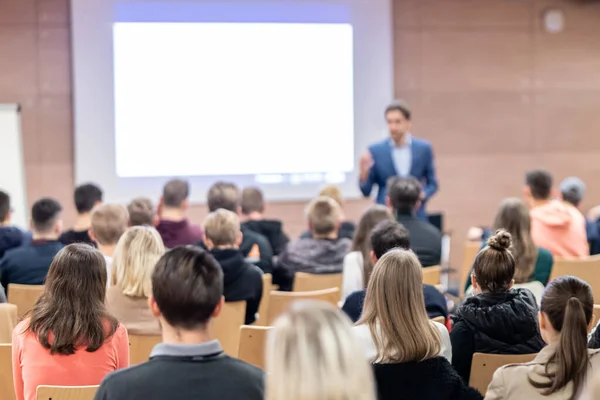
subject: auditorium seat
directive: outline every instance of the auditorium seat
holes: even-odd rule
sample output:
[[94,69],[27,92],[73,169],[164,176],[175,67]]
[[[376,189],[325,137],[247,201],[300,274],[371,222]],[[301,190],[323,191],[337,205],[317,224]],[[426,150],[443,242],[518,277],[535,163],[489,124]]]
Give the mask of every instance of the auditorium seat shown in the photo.
[[32,285],[10,284],[8,286],[8,302],[17,306],[18,316],[20,319],[31,310],[39,298],[42,294],[44,289],[44,285]]
[[[294,283],[293,292],[305,292],[336,288],[340,289],[340,297],[343,277],[341,273],[331,274],[312,274],[297,272],[294,277]],[[341,296],[339,300],[341,300]]]
[[13,304],[5,303],[0,304],[0,343],[12,343],[12,332],[15,327],[17,323],[17,306]]
[[423,283],[434,286],[441,284],[441,273],[442,269],[441,266],[433,266],[431,267],[422,268]]
[[496,370],[504,365],[530,362],[535,358],[537,354],[528,354],[508,355],[494,354],[474,353],[472,361],[471,372],[469,382],[469,386],[475,388],[484,396]]
[[600,256],[593,256],[582,259],[563,259],[557,258],[554,263],[549,281],[561,276],[569,275],[577,277],[587,282],[592,288],[594,299],[600,299]]
[[162,341],[162,336],[158,335],[138,335],[129,333],[130,353],[130,364],[133,365],[139,364],[148,361],[151,352],[155,345]]
[[12,344],[0,344],[0,400],[15,400],[16,398],[14,391],[13,377],[12,370]]
[[213,336],[220,341],[225,353],[233,357],[237,357],[240,337],[240,327],[244,325],[246,309],[246,301],[240,301],[238,302],[226,302],[223,307],[219,316],[213,320]]
[[262,369],[265,369],[265,352],[267,336],[271,327],[253,326],[242,326],[240,329],[240,341],[239,345],[238,358],[246,362],[254,365]]
[[274,289],[272,283],[272,274],[263,274],[263,287],[261,300],[258,311],[258,318],[253,325],[259,326],[263,326],[267,324],[268,310],[270,294]]
[[38,386],[37,391],[37,400],[93,400],[99,386]]
[[279,315],[281,315],[289,306],[293,302],[299,300],[318,300],[327,302],[337,307],[337,304],[340,298],[340,288],[331,288],[317,291],[301,292],[287,292],[275,291],[271,292],[268,316],[268,325],[272,325]]

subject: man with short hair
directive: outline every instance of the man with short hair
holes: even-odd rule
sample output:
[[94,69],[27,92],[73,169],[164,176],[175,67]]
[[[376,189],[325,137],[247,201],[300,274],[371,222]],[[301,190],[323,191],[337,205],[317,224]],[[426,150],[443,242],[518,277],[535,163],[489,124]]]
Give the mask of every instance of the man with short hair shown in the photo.
[[6,192],[0,191],[0,260],[7,250],[18,247],[31,241],[31,235],[27,234],[17,227],[11,225],[11,218],[12,212],[10,200],[10,196]]
[[260,268],[247,262],[243,254],[239,249],[242,237],[238,215],[230,210],[218,209],[207,216],[204,221],[204,243],[221,266],[224,276],[224,296],[226,302],[246,301],[246,311],[245,324],[251,324],[255,322],[262,295],[263,286],[262,281],[263,272]]
[[397,221],[403,225],[409,231],[412,248],[424,268],[425,267],[440,265],[441,261],[441,247],[442,237],[441,233],[437,228],[427,221],[419,219],[416,215],[416,210],[420,207],[422,190],[422,186],[415,178],[409,177],[405,178],[397,177],[391,177],[388,183],[388,196],[387,200],[388,206],[393,209]]
[[91,225],[89,234],[91,239],[97,244],[99,250],[103,255],[107,264],[107,272],[108,276],[107,285],[110,285],[110,274],[112,263],[112,258],[118,242],[120,238],[128,227],[129,219],[128,213],[126,208],[119,204],[102,204],[92,210],[91,219]]
[[553,182],[550,173],[544,170],[536,170],[526,173],[524,194],[530,209],[531,227],[531,235],[536,245],[548,250],[556,257],[583,257],[589,255],[589,247],[587,242],[585,218],[577,209],[560,201],[552,200],[551,195]]
[[91,183],[86,183],[75,188],[74,195],[74,201],[77,212],[77,217],[73,228],[64,232],[60,236],[59,241],[65,245],[73,243],[88,243],[95,246],[95,244],[88,234],[91,224],[91,210],[102,202],[103,198],[103,193],[100,187]]
[[40,285],[44,283],[47,273],[53,258],[63,246],[58,240],[62,227],[61,215],[62,207],[56,200],[49,198],[42,198],[34,203],[31,212],[31,229],[33,234],[31,243],[14,249],[8,250],[0,261],[0,281],[6,291],[9,284],[17,284]]
[[160,205],[160,220],[156,228],[163,240],[165,247],[170,248],[180,245],[194,244],[202,240],[203,231],[199,226],[192,225],[186,217],[187,210],[189,209],[189,195],[190,191],[188,182],[180,179],[173,179],[166,183],[164,187]]
[[[568,205],[572,206],[581,212],[579,208],[585,194],[586,186],[582,180],[576,177],[569,177],[562,181],[560,187],[562,200]],[[590,251],[590,255],[600,254],[600,233],[598,229],[598,225],[594,222],[584,217],[586,225],[586,235]]]
[[127,400],[131,399],[160,400],[164,399],[177,400],[197,399],[212,400],[240,399],[251,400],[262,400],[264,395],[264,373],[258,368],[225,354],[220,343],[211,336],[212,318],[218,318],[223,306],[223,273],[215,259],[205,250],[192,246],[179,246],[166,253],[158,262],[152,276],[152,295],[149,299],[149,305],[153,314],[161,321],[163,342],[155,346],[148,361],[139,365],[114,372],[105,377],[96,394],[95,400]]
[[289,241],[289,237],[283,232],[281,220],[268,219],[264,218],[265,204],[262,191],[256,187],[248,187],[243,190],[241,196],[241,212],[243,221],[242,226],[244,228],[262,235],[269,241],[274,255],[278,255],[284,250],[286,245]]
[[280,256],[273,274],[273,281],[280,286],[280,290],[292,290],[295,272],[302,272],[316,274],[324,274],[341,273],[343,268],[343,259],[350,249],[352,243],[349,238],[338,238],[338,231],[341,220],[341,210],[337,202],[329,197],[321,196],[311,201],[307,207],[308,227],[312,234],[312,238],[301,238],[288,243],[286,249]]
[[149,198],[139,197],[131,201],[127,207],[127,208],[129,214],[130,226],[149,226],[153,227],[157,226],[159,222],[158,217],[156,214],[156,211],[152,202]]
[[[273,250],[267,238],[243,226],[241,228],[242,236],[242,243],[238,246],[249,262],[256,265],[265,273],[271,273],[273,269]],[[220,208],[233,212],[240,215],[240,192],[238,188],[234,183],[219,181],[212,185],[207,194],[207,205],[210,212],[215,211]]]

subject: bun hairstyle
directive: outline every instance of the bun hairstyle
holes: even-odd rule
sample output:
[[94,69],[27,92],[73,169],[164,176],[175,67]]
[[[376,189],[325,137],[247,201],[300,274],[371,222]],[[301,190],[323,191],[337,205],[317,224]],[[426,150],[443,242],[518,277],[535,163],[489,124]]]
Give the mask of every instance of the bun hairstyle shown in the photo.
[[[530,376],[529,381],[531,385],[538,389],[542,389],[542,395],[547,396],[560,391],[572,381],[573,391],[569,399],[575,399],[580,393],[586,378],[589,361],[587,345],[587,332],[593,313],[594,300],[591,288],[587,283],[578,278],[570,276],[563,276],[552,281],[547,287],[542,297],[540,311],[546,315],[548,320],[552,326],[560,335],[555,352],[547,362],[541,382]],[[551,373],[549,370],[551,363],[553,365]]]
[[478,284],[483,292],[499,293],[508,291],[511,287],[513,278],[515,273],[516,263],[515,259],[510,250],[512,243],[512,237],[505,229],[499,229],[495,233],[488,241],[486,247],[478,253],[473,265],[473,273]]

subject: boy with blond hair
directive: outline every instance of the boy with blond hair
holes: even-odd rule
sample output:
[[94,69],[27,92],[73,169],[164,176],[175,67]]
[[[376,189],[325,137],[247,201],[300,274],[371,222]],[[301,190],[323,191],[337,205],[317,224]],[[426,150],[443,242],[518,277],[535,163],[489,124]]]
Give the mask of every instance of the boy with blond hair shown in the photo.
[[[338,238],[347,238],[351,240],[353,239],[354,234],[356,227],[353,222],[344,220],[343,208],[344,204],[344,200],[343,195],[339,187],[331,184],[332,185],[327,185],[322,188],[319,193],[319,196],[323,196],[332,198],[340,207],[340,219],[341,221],[338,230]],[[308,231],[303,232],[301,236],[303,238],[309,238],[313,236],[310,230],[306,230]]]
[[[112,264],[112,259],[115,249],[120,238],[128,227],[129,221],[129,217],[127,209],[123,206],[118,204],[103,204],[94,208],[91,214],[89,234],[90,238],[95,242],[99,250],[103,255],[106,261],[108,277],[110,277],[110,271]],[[108,278],[107,283],[111,281]]]

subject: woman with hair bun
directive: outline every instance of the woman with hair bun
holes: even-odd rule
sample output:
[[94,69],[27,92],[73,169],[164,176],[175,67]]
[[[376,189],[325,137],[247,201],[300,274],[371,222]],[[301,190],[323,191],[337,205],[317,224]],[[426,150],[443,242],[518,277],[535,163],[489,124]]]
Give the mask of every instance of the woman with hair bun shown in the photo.
[[488,241],[486,247],[480,251],[475,259],[471,277],[476,295],[469,298],[458,308],[455,324],[450,335],[452,344],[452,364],[465,382],[469,381],[471,369],[472,357],[475,352],[498,354],[520,354],[537,353],[543,348],[544,344],[538,328],[537,317],[538,308],[533,294],[528,289],[513,289],[516,261],[510,250],[512,242],[510,233],[502,229],[497,231]]

